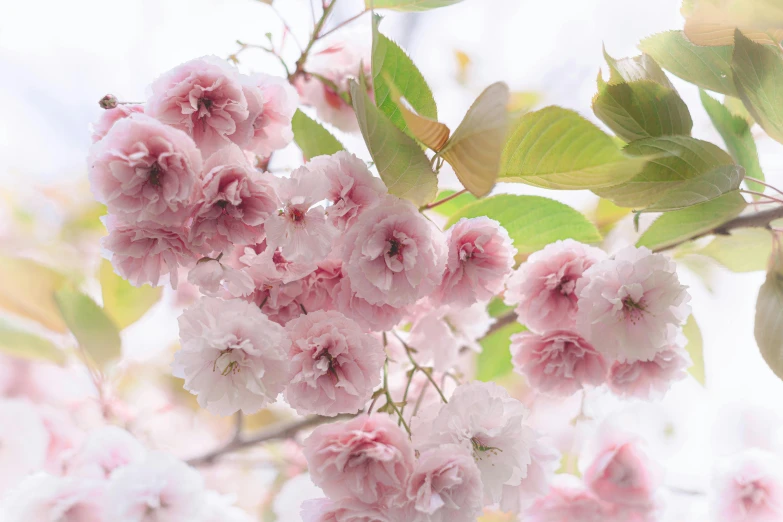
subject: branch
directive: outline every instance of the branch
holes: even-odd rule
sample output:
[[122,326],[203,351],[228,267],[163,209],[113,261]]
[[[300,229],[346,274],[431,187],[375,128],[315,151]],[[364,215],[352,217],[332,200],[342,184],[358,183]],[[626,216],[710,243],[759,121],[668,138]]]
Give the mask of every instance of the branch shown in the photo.
[[321,32],[325,23],[338,0],[333,0],[330,4],[325,7],[320,18],[316,23],[312,34],[305,48],[296,62],[295,69],[288,77],[289,83],[293,84],[298,77],[304,75],[305,73],[304,69],[305,63],[314,44],[322,37]]
[[769,228],[770,222],[783,218],[783,205],[766,210],[750,214],[742,215],[726,222],[710,230],[700,234],[677,242],[654,251],[658,252],[672,249],[684,243],[710,235],[730,235],[732,230],[743,228]]
[[354,416],[345,414],[334,417],[312,416],[278,425],[246,438],[241,435],[241,416],[237,417],[237,426],[234,437],[227,443],[203,455],[189,459],[187,463],[192,466],[209,465],[222,456],[262,443],[294,437],[300,431],[329,422],[347,419]]

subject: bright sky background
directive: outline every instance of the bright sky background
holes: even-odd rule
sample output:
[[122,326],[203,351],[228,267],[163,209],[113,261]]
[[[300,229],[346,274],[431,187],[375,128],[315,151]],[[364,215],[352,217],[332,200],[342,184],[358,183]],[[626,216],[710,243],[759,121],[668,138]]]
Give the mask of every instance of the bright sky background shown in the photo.
[[[236,49],[235,40],[264,44],[267,31],[279,36],[282,28],[267,6],[254,0],[26,0],[4,2],[0,24],[0,98],[4,101],[0,123],[0,187],[10,190],[83,178],[89,139],[88,125],[100,114],[97,100],[110,91],[123,100],[144,101],[146,86],[159,74],[184,61],[209,53],[224,57]],[[614,58],[636,54],[637,41],[656,32],[682,27],[678,0],[467,0],[453,7],[414,15],[389,14],[381,28],[406,47],[432,86],[443,120],[454,128],[473,99],[487,84],[504,79],[514,91],[538,91],[544,94],[543,103],[570,107],[596,122],[590,109],[597,72],[603,66],[602,43]],[[691,287],[695,315],[705,336],[708,389],[706,394],[690,381],[676,387],[661,408],[687,426],[686,447],[671,454],[685,485],[702,481],[712,456],[723,444],[711,448],[709,443],[751,421],[730,417],[723,408],[728,405],[779,408],[783,385],[765,366],[752,339],[756,290],[764,280],[764,273],[740,274],[716,273],[714,294],[684,269],[681,276]],[[695,136],[724,146],[700,105],[697,88],[675,79],[675,84],[692,111]],[[762,165],[771,183],[783,187],[783,158],[780,145],[765,137],[759,141]],[[312,22],[307,0],[275,0],[280,12],[289,20],[301,41]],[[242,68],[282,74],[278,63],[255,50],[243,55]],[[465,51],[474,62],[467,87],[457,84],[455,50]],[[589,193],[544,193],[585,210],[595,201]],[[338,0],[335,21],[346,18],[361,10],[362,0]],[[770,412],[760,414],[760,434],[778,427]],[[545,194],[520,184],[509,189],[515,192]],[[354,27],[368,29],[370,17],[365,15]],[[347,146],[356,151],[362,142],[350,138]],[[717,429],[712,423],[715,413],[725,424]],[[174,324],[162,337],[176,333]],[[139,339],[148,339],[143,332],[135,332]]]

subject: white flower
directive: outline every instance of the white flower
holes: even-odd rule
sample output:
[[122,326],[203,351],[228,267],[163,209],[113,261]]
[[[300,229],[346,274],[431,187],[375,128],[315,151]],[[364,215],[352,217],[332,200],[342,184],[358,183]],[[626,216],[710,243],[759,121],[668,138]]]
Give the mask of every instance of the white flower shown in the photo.
[[253,522],[256,520],[235,505],[234,497],[223,495],[213,491],[206,491],[204,499],[204,505],[202,515],[197,522]]
[[107,479],[115,469],[140,461],[146,456],[146,450],[130,433],[116,426],[105,426],[91,433],[78,450],[65,457],[63,467],[63,471],[66,475],[99,480]]
[[[5,522],[103,522],[110,519],[104,518],[104,483],[96,481],[54,476],[42,472],[29,476],[14,489],[8,492],[0,506],[0,521]],[[120,519],[124,522],[130,522],[130,519]]]
[[0,494],[17,483],[25,476],[33,472],[43,469],[46,462],[47,452],[50,441],[50,436],[45,426],[44,421],[31,402],[19,399],[0,400]]
[[204,509],[205,493],[203,481],[198,472],[170,455],[161,453],[150,453],[146,460],[118,469],[112,476],[107,491],[107,520],[121,522],[184,522],[199,521]]
[[255,413],[269,403],[274,401],[285,385],[288,371],[287,354],[290,342],[284,328],[268,319],[255,304],[239,300],[224,301],[214,298],[202,297],[196,304],[186,310],[179,318],[180,334],[182,349],[176,353],[173,365],[173,375],[185,379],[184,388],[197,396],[201,406],[218,415],[229,415],[239,410],[245,413]]
[[206,259],[198,262],[188,273],[188,282],[199,287],[202,293],[209,296],[218,296],[223,288],[233,297],[240,297],[250,295],[255,289],[255,284],[251,276],[243,271],[237,270],[223,264],[216,259]]
[[547,494],[556,471],[560,467],[561,455],[549,442],[538,434],[534,444],[530,449],[531,463],[528,467],[526,475],[519,486],[504,486],[503,495],[500,504],[501,510],[518,513],[530,506],[537,499]]
[[471,451],[480,470],[486,499],[493,503],[499,502],[504,485],[519,486],[527,475],[531,459],[531,448],[535,441],[535,431],[526,424],[527,410],[519,401],[510,397],[505,389],[492,383],[474,382],[458,386],[448,404],[437,405],[422,411],[412,419],[412,441],[418,452],[450,443],[456,443]]
[[660,254],[654,254],[647,248],[628,247],[617,253],[613,258],[591,266],[578,281],[576,292],[578,296],[577,327],[596,349],[607,357],[630,362],[653,359],[657,353],[667,348],[675,339],[678,328],[691,312],[688,303],[690,299],[685,286],[680,284],[672,261]]

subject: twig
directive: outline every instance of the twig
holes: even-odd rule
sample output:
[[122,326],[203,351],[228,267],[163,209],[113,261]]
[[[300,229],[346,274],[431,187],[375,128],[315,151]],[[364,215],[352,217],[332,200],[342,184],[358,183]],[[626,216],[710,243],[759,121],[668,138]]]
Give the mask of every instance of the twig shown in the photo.
[[[279,11],[275,6],[273,2],[272,4],[269,4],[271,8],[278,18],[284,27],[285,31],[290,35],[301,53],[303,49],[301,45],[296,36],[285,19]],[[281,47],[282,50],[282,44]]]
[[235,430],[234,437],[227,443],[203,455],[189,459],[187,463],[193,466],[209,465],[222,456],[262,443],[294,437],[300,431],[325,423],[352,418],[354,415],[341,415],[334,417],[313,416],[298,420],[278,425],[246,438],[241,436],[241,426]]
[[755,191],[743,189],[740,189],[739,192],[767,198],[773,201],[783,204],[783,200],[769,195],[767,194]]
[[394,402],[392,397],[389,391],[388,384],[388,358],[384,365],[383,370],[383,390],[388,404],[393,410],[397,415],[399,420],[410,437],[411,431],[409,426],[404,419],[402,414],[399,409]]
[[495,322],[491,325],[482,339],[488,337],[504,327],[517,321],[517,317],[515,312],[512,310],[505,314],[497,317]]
[[359,18],[366,13],[370,12],[372,10],[366,9],[365,10],[341,22],[334,27],[322,34],[319,38],[323,38],[331,34],[341,28],[351,23]]
[[771,189],[779,194],[783,195],[783,191],[769,184],[764,181],[751,177],[746,176],[744,179],[751,182],[759,184],[763,186]]
[[321,32],[325,23],[337,2],[337,0],[333,0],[330,4],[325,6],[322,15],[315,24],[313,32],[305,48],[301,54],[295,65],[295,69],[288,77],[289,83],[293,84],[298,77],[304,74],[304,65],[314,44],[321,38]]
[[463,189],[450,195],[442,199],[429,204],[422,207],[421,210],[429,210],[454,199],[467,192],[467,189]]
[[395,330],[394,334],[403,346],[405,350],[409,360],[414,367],[415,370],[418,370],[425,374],[425,375],[432,385],[436,390],[444,403],[448,403],[448,401],[444,394],[433,378],[431,374],[427,369],[423,368],[416,362],[412,356],[411,352],[411,348],[406,344]]

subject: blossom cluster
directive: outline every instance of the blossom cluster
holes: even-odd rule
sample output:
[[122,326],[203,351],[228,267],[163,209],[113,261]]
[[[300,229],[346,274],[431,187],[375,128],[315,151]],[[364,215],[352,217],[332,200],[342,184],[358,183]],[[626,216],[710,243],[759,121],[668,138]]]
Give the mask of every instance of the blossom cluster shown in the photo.
[[8,429],[1,434],[3,474],[10,473],[24,478],[20,482],[1,486],[12,486],[0,500],[0,520],[8,522],[54,521],[83,522],[99,522],[113,520],[127,522],[144,522],[152,520],[207,522],[252,522],[252,518],[234,505],[232,499],[207,488],[201,475],[194,469],[169,454],[147,449],[128,432],[114,426],[106,426],[94,430],[80,440],[81,433],[64,417],[57,416],[58,410],[39,410],[26,399],[0,400],[0,415],[16,433],[12,438]]
[[512,360],[516,370],[526,376],[532,387],[544,393],[566,396],[588,387],[606,383],[613,392],[621,396],[648,399],[662,396],[673,381],[684,378],[690,359],[680,341],[680,328],[690,313],[689,296],[684,286],[680,284],[672,261],[645,248],[627,247],[610,258],[601,250],[568,239],[551,244],[531,256],[508,280],[505,302],[514,305],[519,319],[530,330],[512,336]]

